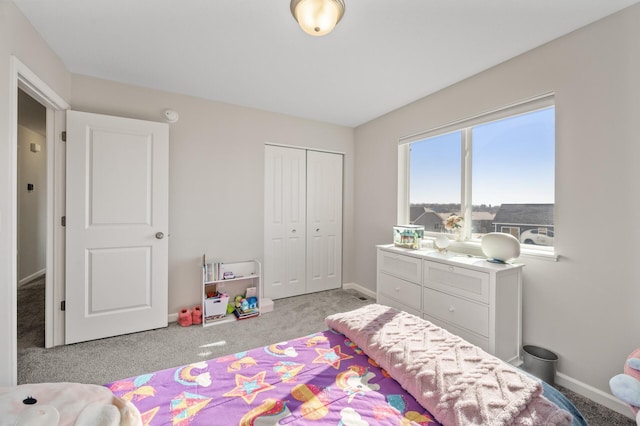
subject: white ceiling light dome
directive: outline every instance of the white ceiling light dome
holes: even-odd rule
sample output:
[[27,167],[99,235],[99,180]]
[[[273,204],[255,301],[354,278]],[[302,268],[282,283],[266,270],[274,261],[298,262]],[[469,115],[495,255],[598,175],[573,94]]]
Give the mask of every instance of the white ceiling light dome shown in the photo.
[[292,0],[290,6],[292,14],[302,29],[307,33],[314,36],[320,36],[325,35],[332,31],[344,14],[345,8],[344,0]]

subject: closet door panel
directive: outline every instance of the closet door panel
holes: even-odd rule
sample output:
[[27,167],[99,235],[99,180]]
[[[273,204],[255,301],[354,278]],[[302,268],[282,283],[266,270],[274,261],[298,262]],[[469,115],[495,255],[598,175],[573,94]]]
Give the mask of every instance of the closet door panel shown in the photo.
[[265,206],[264,281],[264,297],[275,299],[304,294],[306,290],[305,286],[306,212],[306,150],[270,146],[265,146]]
[[342,284],[341,270],[342,248],[342,215],[343,159],[342,155],[315,151],[307,151],[307,286],[307,293],[331,289],[340,288]]

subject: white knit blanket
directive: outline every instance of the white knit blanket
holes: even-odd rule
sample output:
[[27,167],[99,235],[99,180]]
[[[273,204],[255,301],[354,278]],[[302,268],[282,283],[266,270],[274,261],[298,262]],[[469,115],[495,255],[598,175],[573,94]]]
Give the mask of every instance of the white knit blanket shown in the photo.
[[372,304],[349,312],[332,315],[326,318],[326,325],[345,335],[360,347],[398,382],[443,425],[572,425],[572,416],[542,396],[542,387],[540,383],[523,374],[513,367],[453,334],[419,317],[377,304]]

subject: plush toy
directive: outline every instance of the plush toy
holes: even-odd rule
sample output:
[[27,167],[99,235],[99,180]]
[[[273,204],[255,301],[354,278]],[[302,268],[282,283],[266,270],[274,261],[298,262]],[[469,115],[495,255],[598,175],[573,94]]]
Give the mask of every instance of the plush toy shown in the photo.
[[244,298],[244,296],[240,295],[236,295],[234,299],[234,303],[236,308],[240,308],[241,306],[242,301]]
[[54,426],[59,425],[92,426],[142,426],[142,420],[139,412],[131,403],[113,395],[108,388],[97,385],[73,383],[42,383],[38,384],[28,384],[12,387],[0,388],[0,425]]
[[623,369],[624,373],[617,375],[610,379],[610,387],[613,395],[629,405],[636,416],[636,423],[640,426],[640,347],[629,355]]
[[244,311],[248,310],[249,308],[249,304],[247,300],[246,299],[242,299],[240,308]]
[[247,297],[248,304],[248,308],[251,309],[256,309],[257,307],[257,297],[249,297],[248,299]]

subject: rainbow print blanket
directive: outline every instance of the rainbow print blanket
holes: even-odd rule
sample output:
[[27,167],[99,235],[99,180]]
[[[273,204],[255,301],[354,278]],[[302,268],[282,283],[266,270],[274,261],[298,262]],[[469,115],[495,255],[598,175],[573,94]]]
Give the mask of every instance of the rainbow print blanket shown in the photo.
[[118,381],[105,385],[116,395],[138,407],[145,425],[300,425],[305,424],[346,426],[385,425],[439,425],[429,413],[393,379],[348,338],[337,332],[329,330],[297,339],[223,357]]

